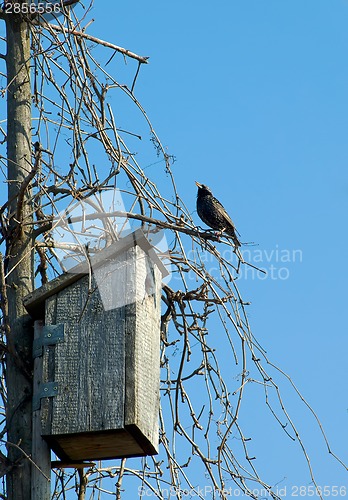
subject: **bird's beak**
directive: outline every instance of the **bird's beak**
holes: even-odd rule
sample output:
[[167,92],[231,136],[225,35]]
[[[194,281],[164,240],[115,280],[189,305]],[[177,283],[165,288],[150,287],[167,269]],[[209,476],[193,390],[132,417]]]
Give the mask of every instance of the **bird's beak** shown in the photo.
[[202,184],[201,184],[196,181],[195,182],[196,186],[199,188],[203,187],[202,186]]

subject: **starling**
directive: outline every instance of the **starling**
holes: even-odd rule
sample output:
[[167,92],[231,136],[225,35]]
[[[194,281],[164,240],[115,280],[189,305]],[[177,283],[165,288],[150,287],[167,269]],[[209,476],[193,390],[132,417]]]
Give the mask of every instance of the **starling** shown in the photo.
[[198,188],[197,199],[197,211],[198,215],[203,222],[213,229],[222,233],[224,232],[231,237],[236,248],[242,246],[236,234],[236,230],[233,222],[221,203],[214,197],[210,189],[206,186],[197,182],[196,183]]

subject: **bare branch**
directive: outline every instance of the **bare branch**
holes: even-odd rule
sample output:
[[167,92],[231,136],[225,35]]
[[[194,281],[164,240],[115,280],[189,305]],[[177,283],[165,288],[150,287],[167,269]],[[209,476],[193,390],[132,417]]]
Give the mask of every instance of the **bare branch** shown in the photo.
[[89,41],[93,42],[111,49],[124,55],[131,58],[135,59],[143,64],[147,64],[149,57],[145,56],[140,56],[129,50],[116,45],[105,41],[80,31],[75,30],[71,30],[62,26],[56,25],[49,23],[49,27],[57,31],[61,31],[67,34],[82,38]]

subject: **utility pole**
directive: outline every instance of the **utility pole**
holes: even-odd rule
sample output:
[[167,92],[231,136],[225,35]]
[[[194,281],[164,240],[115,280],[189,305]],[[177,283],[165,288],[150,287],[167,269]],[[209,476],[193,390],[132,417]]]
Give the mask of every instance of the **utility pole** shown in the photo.
[[[7,276],[8,322],[10,329],[7,341],[8,346],[6,375],[7,393],[7,426],[8,458],[13,467],[7,475],[7,500],[40,500],[31,498],[30,488],[32,464],[27,457],[31,455],[32,441],[32,326],[23,304],[23,297],[33,290],[33,244],[32,225],[24,225],[33,220],[31,201],[31,178],[30,174],[32,169],[31,149],[31,95],[30,72],[30,34],[29,25],[20,14],[5,13],[7,45],[6,63],[7,67],[7,142],[8,174],[8,214],[9,214],[5,268]],[[18,5],[26,2],[16,0]]]

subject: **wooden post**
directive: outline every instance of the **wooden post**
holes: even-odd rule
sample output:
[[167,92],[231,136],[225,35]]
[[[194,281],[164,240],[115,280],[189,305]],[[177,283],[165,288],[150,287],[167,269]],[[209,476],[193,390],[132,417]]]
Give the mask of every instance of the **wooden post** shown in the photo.
[[10,333],[7,338],[8,353],[6,357],[6,370],[7,400],[6,413],[7,421],[8,459],[14,466],[7,475],[7,500],[31,500],[30,487],[32,466],[26,455],[31,455],[32,429],[32,408],[31,404],[32,392],[32,323],[23,305],[23,298],[33,290],[33,264],[32,218],[31,193],[30,183],[27,179],[32,169],[31,152],[31,96],[30,73],[30,31],[28,23],[19,14],[6,14],[7,52],[6,56],[7,76],[7,128],[8,214],[9,224],[6,236],[6,254],[5,265],[7,277],[7,289]]
[[[34,467],[32,471],[31,488],[32,499],[48,500],[51,498],[50,489],[50,474],[51,470],[50,449],[47,443],[42,437],[41,415],[40,408],[33,410],[33,432],[32,455],[32,459],[38,468]],[[35,401],[40,399],[40,384],[42,380],[43,364],[43,360],[42,356],[37,356],[34,361],[33,399]],[[34,340],[42,338],[43,320],[37,320],[34,324]]]

